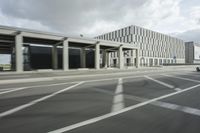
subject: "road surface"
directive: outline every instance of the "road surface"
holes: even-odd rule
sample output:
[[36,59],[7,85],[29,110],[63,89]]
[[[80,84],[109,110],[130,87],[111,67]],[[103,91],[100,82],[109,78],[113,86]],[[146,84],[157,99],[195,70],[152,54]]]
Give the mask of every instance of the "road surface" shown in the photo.
[[0,133],[43,133],[47,132],[58,133],[62,132],[73,133],[157,133],[200,133],[200,127],[200,73],[189,70],[185,71],[157,72],[153,71],[137,73],[138,74],[126,73],[101,75],[97,76],[83,76],[64,79],[57,79],[53,81],[28,82],[24,83],[0,84]]

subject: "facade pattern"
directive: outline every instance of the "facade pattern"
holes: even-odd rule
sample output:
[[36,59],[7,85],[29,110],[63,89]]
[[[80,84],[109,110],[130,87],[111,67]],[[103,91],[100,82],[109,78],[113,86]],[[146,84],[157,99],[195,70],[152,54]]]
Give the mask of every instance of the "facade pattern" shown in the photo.
[[[143,66],[156,66],[166,64],[181,63],[185,63],[185,48],[184,41],[171,36],[160,33],[146,29],[136,26],[129,26],[124,28],[111,32],[95,37],[95,39],[106,40],[122,42],[131,44],[139,47],[140,53],[139,51],[140,61],[140,65]],[[134,58],[131,57],[135,56],[135,55],[134,51],[127,51],[124,53],[125,59],[125,64],[134,63]],[[111,55],[111,63],[117,62],[114,60],[117,59],[117,54],[118,53],[114,52]]]

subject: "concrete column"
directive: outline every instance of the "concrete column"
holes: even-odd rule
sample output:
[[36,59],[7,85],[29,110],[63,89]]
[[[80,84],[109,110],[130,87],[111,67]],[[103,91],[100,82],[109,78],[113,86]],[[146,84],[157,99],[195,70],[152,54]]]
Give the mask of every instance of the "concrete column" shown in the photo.
[[102,55],[103,59],[102,57],[103,64],[103,67],[106,68],[107,68],[107,51],[105,50],[104,49],[102,53],[103,57]]
[[107,68],[110,67],[110,53],[108,51],[106,54],[106,58],[107,64],[106,62],[107,67],[106,65]]
[[100,43],[96,44],[95,49],[95,67],[96,69],[100,69],[100,44],[98,44]]
[[132,55],[131,54],[132,62],[132,67],[136,66],[135,65],[135,55],[134,57],[135,53],[134,55],[134,50],[131,51]]
[[65,40],[63,43],[63,70],[65,71],[69,70],[69,44],[68,40]]
[[124,67],[124,61],[123,48],[124,47],[120,46],[118,51],[119,65],[119,69],[123,69]]
[[139,53],[139,49],[136,49],[136,67],[139,68],[140,66],[140,62]]
[[20,35],[16,35],[15,40],[15,56],[16,70],[18,72],[23,72],[23,48],[22,50],[23,46],[23,36],[19,34]]
[[53,45],[52,50],[52,63],[53,69],[58,69],[58,53],[57,46],[55,45]]
[[152,66],[155,66],[155,58],[151,58],[153,59],[152,62]]
[[81,64],[81,68],[86,68],[86,52],[85,48],[81,48],[80,57]]

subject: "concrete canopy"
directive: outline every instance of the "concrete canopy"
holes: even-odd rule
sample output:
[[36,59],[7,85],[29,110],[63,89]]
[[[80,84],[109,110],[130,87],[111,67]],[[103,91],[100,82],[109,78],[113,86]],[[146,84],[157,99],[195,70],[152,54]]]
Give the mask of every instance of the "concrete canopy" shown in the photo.
[[[4,49],[2,50],[9,49],[10,51],[10,47],[15,47],[16,59],[16,71],[20,71],[19,72],[23,71],[23,55],[22,48],[24,45],[35,44],[51,45],[56,47],[57,46],[63,46],[63,68],[64,70],[68,70],[68,63],[69,59],[68,54],[69,54],[67,49],[70,47],[87,48],[91,48],[95,50],[95,57],[96,67],[98,70],[99,66],[99,61],[97,61],[101,58],[99,57],[100,51],[101,49],[106,50],[107,50],[107,52],[115,51],[119,51],[120,53],[121,66],[123,66],[123,58],[122,60],[123,55],[123,53],[122,55],[123,50],[137,50],[138,52],[138,47],[128,43],[124,43],[118,42],[95,39],[79,37],[71,37],[63,35],[44,32],[31,30],[23,29],[19,28],[11,27],[0,26],[0,49]],[[54,60],[55,64],[57,64],[56,62],[58,61]],[[55,53],[55,58],[57,58],[57,56]]]

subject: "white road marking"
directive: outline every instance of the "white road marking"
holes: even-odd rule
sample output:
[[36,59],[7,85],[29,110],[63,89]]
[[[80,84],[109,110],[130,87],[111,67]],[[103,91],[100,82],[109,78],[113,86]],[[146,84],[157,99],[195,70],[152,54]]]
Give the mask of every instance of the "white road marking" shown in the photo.
[[64,85],[68,84],[79,83],[77,82],[71,82],[67,83],[62,83],[54,84],[42,85],[28,86],[17,88],[7,88],[3,90],[9,90],[1,93],[0,94],[0,95],[5,94],[12,92],[23,90],[32,88],[43,87],[47,87],[60,85]]
[[195,83],[200,83],[200,81],[198,80],[197,80],[186,78],[174,76],[171,75],[161,74],[162,76],[171,77],[184,80],[188,81],[197,82]]
[[194,115],[200,116],[200,110],[198,109],[185,106],[178,105],[164,102],[158,101],[154,102],[151,104],[154,105],[161,107],[166,108],[173,110],[175,110],[183,112]]
[[113,103],[112,107],[111,112],[115,112],[120,110],[124,108],[125,105],[124,104],[123,87],[123,80],[124,79],[120,78],[119,77],[118,82],[115,92],[113,99]]
[[[124,95],[124,99],[125,98],[137,101],[142,102],[149,100],[150,99],[142,98],[137,96],[125,94],[122,95]],[[114,93],[110,91],[106,90],[102,90],[102,89],[95,88],[94,90],[98,92],[104,93],[110,95],[114,96]]]
[[[193,115],[195,115],[200,116],[200,110],[198,109],[185,106],[183,106],[175,104],[164,102],[160,101],[156,101],[149,104],[160,107],[169,109],[174,110],[180,111],[186,113]],[[131,95],[129,95],[125,94],[124,97],[128,99],[140,102],[143,102],[149,100],[149,99],[144,98]],[[114,93],[105,90],[101,91],[101,89],[94,89],[100,92],[107,93],[105,94],[113,95]]]
[[[149,104],[160,107],[169,109],[174,110],[180,111],[186,113],[193,115],[195,115],[200,116],[200,110],[198,109],[185,106],[183,106],[175,104],[164,102],[160,101],[156,101]],[[140,102],[143,102],[149,100],[149,99],[144,98],[131,95],[129,95],[125,94],[124,97],[128,99]],[[101,89],[94,89],[100,92],[105,93],[111,95],[115,94],[113,93],[105,90],[101,91]]]
[[68,126],[52,131],[48,132],[51,133],[61,133],[75,129],[86,125],[92,124],[105,119],[121,114],[131,110],[133,110],[140,107],[150,104],[153,102],[167,98],[184,92],[191,90],[195,88],[200,87],[200,84],[193,86],[180,91],[175,92],[165,95],[155,98],[149,100],[144,102],[142,102],[138,104],[128,107],[118,111],[109,113],[101,116],[97,117],[81,122]]
[[151,71],[152,72],[168,72],[166,71],[172,72],[172,70],[167,70],[169,69],[164,70],[160,69],[153,70],[149,69],[151,70],[144,69],[143,71],[135,72],[137,71],[130,72],[132,71],[117,72],[109,73],[105,73],[103,74],[99,73],[91,75],[92,74],[86,75],[87,74],[83,75],[85,74],[81,75],[77,75],[63,76],[48,77],[47,79],[47,77],[39,78],[34,78],[20,79],[16,79],[12,80],[14,79],[8,80],[0,80],[0,84],[5,84],[18,83],[31,82],[46,81],[50,81],[62,79],[76,78],[87,77],[105,76],[105,75],[109,76],[110,75],[120,75],[133,74],[137,74],[135,73],[139,74],[146,73]]
[[165,83],[161,81],[157,80],[145,75],[144,77],[157,83],[166,87],[173,89],[175,88],[175,86]]
[[178,88],[173,89],[176,91],[181,91],[183,89]]
[[0,92],[0,95],[9,93],[22,90],[27,89],[26,87],[22,87],[20,88],[15,88],[11,89],[11,88],[6,91]]
[[[82,82],[88,83],[93,82],[99,82],[104,81],[115,80],[119,78],[109,78],[105,79],[101,79],[93,80],[89,80],[79,81],[71,82],[65,83],[67,82],[54,84],[42,85],[28,86],[17,88],[5,88],[9,90],[10,91],[0,92],[0,95],[5,94],[12,92],[19,91],[19,90],[23,90],[32,88],[43,87],[47,87],[61,85],[72,84]],[[125,77],[122,78],[135,78],[144,77],[142,76],[127,76]]]
[[5,91],[12,90],[12,87],[11,89],[7,88],[8,89],[0,89],[0,91]]
[[[0,91],[0,95],[9,93],[21,90],[29,89],[30,88],[45,87],[52,86],[63,85],[76,83],[81,82],[88,82],[86,83],[93,82],[103,81],[110,80],[115,80],[119,78],[107,78],[105,79],[90,80],[86,80],[80,81],[71,82],[65,83],[67,82],[54,84],[42,85],[28,86],[21,87],[17,88],[6,88],[10,90],[9,91],[1,92]],[[141,77],[140,78],[144,76],[123,76],[125,77],[121,76],[123,77],[119,77],[124,79],[133,78],[137,78]],[[153,73],[152,75],[154,75]],[[155,75],[157,75],[156,73]]]
[[78,83],[69,87],[66,88],[58,91],[51,94],[38,99],[32,101],[28,103],[17,107],[9,110],[2,113],[0,113],[0,118],[7,116],[22,110],[26,108],[34,105],[38,103],[48,99],[59,94],[69,90],[80,85],[84,83],[85,82],[81,82],[79,83]]

